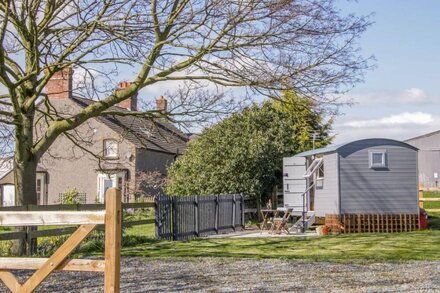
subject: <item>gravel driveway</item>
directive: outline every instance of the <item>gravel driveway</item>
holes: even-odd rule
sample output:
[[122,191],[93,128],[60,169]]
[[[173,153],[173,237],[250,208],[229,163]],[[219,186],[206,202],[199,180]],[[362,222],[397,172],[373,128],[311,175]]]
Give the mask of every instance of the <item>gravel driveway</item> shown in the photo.
[[[393,264],[387,263],[379,263],[363,265],[357,264],[312,263],[278,260],[255,260],[245,259],[239,260],[211,258],[204,258],[188,260],[151,260],[139,258],[124,258],[122,263],[121,292],[145,292],[149,291],[164,292],[182,291],[191,292],[270,292],[274,291],[283,292],[419,292],[440,292],[440,262],[414,262]],[[38,292],[102,292],[103,274],[67,272],[59,272],[54,274],[42,284]],[[20,277],[24,277],[26,273],[22,271],[16,272]],[[0,285],[1,292],[7,292],[4,286]]]

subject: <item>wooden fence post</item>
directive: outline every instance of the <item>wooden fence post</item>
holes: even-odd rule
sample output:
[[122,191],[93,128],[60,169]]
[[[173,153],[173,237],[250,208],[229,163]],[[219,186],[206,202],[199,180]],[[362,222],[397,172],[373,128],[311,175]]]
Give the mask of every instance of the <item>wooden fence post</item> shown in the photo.
[[121,190],[114,188],[109,188],[106,193],[105,200],[106,211],[105,216],[105,270],[104,291],[107,293],[119,293],[120,289],[120,257],[121,241],[122,227]]
[[244,215],[245,217],[244,209],[245,211],[244,199],[244,195],[243,193],[239,194],[241,195],[241,201],[240,199],[241,205],[241,224],[243,231],[245,228],[245,220]]
[[424,199],[424,194],[423,190],[419,190],[419,207],[423,209],[424,208],[424,204],[423,197]]
[[160,239],[159,221],[159,213],[160,215],[158,208],[159,210],[159,205],[158,203],[161,199],[160,195],[157,195],[154,202],[155,220],[155,234],[158,239]]
[[195,224],[195,233],[198,238],[199,236],[199,228],[200,222],[199,224],[200,219],[199,214],[199,206],[198,208],[199,203],[198,198],[200,196],[196,195],[194,199],[195,215],[194,214]]
[[[36,227],[28,226],[26,228],[26,236],[25,240],[26,244],[26,256],[30,256],[36,253],[37,251],[37,239],[33,237],[32,232],[39,230]],[[25,207],[26,212],[27,211],[32,211],[37,210],[38,206],[36,205],[31,204],[27,204]]]
[[178,239],[178,231],[177,224],[178,226],[177,219],[177,198],[176,196],[172,196],[171,198],[172,216],[172,236],[174,241]]
[[236,196],[234,193],[232,201],[233,202],[232,207],[232,226],[234,233],[236,230],[235,224],[236,218],[236,206],[237,204],[236,200]]
[[215,226],[214,228],[216,233],[218,234],[219,232],[219,226],[218,228],[219,224],[219,197],[220,196],[216,195],[215,200],[216,205],[215,206]]

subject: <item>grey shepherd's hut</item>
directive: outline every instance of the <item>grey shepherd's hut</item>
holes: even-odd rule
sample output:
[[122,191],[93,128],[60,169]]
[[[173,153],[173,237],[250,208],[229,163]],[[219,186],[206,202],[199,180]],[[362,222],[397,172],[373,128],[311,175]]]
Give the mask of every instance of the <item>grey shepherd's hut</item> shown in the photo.
[[385,232],[404,231],[418,229],[419,221],[417,148],[399,141],[387,139],[365,139],[343,144],[330,146],[301,153],[284,159],[284,206],[293,208],[294,214],[302,215],[302,220],[298,221],[307,228],[315,221],[315,217],[325,218],[325,223],[334,229],[344,232]]

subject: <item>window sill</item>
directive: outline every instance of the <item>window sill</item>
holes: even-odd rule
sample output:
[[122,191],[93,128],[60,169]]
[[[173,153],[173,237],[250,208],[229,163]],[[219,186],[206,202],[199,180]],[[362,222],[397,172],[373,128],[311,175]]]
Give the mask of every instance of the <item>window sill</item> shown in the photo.
[[119,159],[118,155],[117,157],[102,157],[102,159],[107,160],[119,160]]
[[370,169],[377,170],[389,170],[388,166],[370,166]]

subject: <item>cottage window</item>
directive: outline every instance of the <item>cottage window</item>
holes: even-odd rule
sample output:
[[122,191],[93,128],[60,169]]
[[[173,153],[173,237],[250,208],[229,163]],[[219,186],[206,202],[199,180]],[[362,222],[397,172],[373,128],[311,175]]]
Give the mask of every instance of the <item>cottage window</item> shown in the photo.
[[107,139],[109,140],[104,140],[104,157],[109,158],[117,158],[118,156],[118,143],[117,141],[112,139]]
[[387,166],[387,160],[386,151],[384,150],[374,150],[369,152],[369,160],[370,168],[386,168]]

